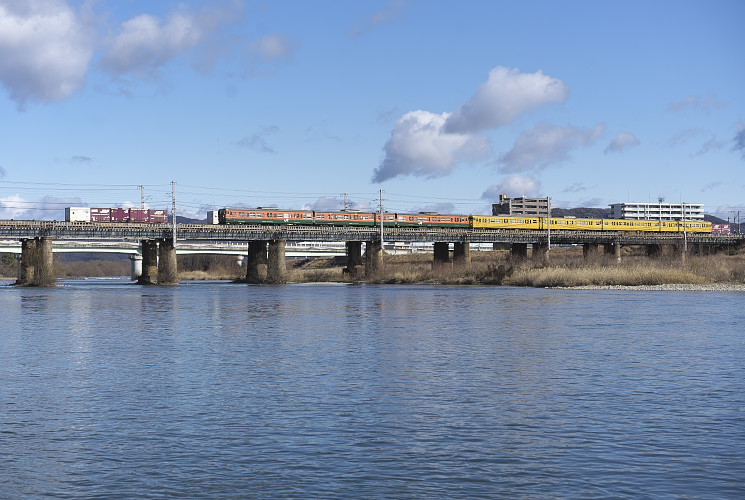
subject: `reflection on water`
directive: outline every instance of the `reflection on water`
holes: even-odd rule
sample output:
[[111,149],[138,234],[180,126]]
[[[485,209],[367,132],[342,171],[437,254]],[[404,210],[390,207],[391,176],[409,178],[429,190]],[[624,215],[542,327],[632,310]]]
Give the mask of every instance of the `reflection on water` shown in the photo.
[[690,497],[733,498],[743,496],[745,471],[745,376],[742,294],[547,290],[478,287],[376,286],[249,286],[220,283],[188,283],[175,287],[142,287],[125,282],[68,282],[54,289],[0,288],[0,369],[3,418],[0,422],[0,494],[4,497],[331,497],[459,498]]

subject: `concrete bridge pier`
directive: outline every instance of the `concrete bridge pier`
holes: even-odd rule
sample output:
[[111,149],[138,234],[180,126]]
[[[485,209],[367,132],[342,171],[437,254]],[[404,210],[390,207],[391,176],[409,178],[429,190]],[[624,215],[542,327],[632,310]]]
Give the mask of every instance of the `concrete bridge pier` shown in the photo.
[[246,282],[255,284],[268,282],[268,265],[267,240],[255,240],[248,243],[248,256]]
[[346,249],[347,263],[346,267],[344,271],[350,275],[350,277],[355,278],[360,277],[364,271],[364,262],[362,256],[362,241],[347,241],[345,245]]
[[36,238],[22,240],[21,244],[22,246],[19,277],[15,285],[24,286],[53,286],[55,282],[52,238],[48,237],[34,237]]
[[611,255],[615,258],[617,262],[621,263],[621,244],[617,242],[612,243],[604,244],[604,251],[606,255]]
[[512,243],[510,256],[511,260],[516,261],[522,261],[527,259],[528,255],[528,247],[526,243]]
[[278,284],[287,282],[286,255],[286,240],[272,240],[268,242],[268,282]]
[[129,257],[131,264],[131,272],[130,276],[133,281],[138,280],[142,274],[143,266],[143,259],[142,255],[134,254]]
[[15,285],[23,286],[32,285],[35,277],[37,258],[37,243],[36,239],[22,239],[21,244],[20,264],[19,277]]
[[142,254],[142,265],[141,274],[137,280],[137,283],[143,285],[154,285],[158,283],[158,240],[153,239],[141,240]]
[[382,269],[383,251],[382,241],[378,240],[366,241],[366,249],[364,257],[365,261],[365,272],[367,277],[371,277],[376,273]]
[[470,268],[471,264],[470,242],[454,242],[453,259],[453,264],[458,267],[465,268]]
[[159,248],[158,271],[157,283],[160,285],[178,285],[177,258],[176,249],[171,238],[159,239]]
[[432,268],[434,270],[443,270],[451,266],[449,250],[449,243],[445,242],[435,242],[433,246],[433,251],[434,255],[433,259]]
[[536,263],[546,264],[549,259],[549,249],[547,243],[534,243],[532,246],[532,260]]
[[583,257],[588,260],[595,258],[599,255],[599,248],[598,244],[590,243],[584,243],[583,246]]

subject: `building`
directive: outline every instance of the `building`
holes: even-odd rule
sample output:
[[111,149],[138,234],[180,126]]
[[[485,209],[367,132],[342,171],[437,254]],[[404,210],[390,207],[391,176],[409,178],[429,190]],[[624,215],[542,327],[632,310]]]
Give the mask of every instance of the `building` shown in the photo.
[[511,198],[504,194],[500,194],[499,203],[492,204],[492,215],[522,215],[538,217],[549,217],[550,198],[531,198],[525,197],[515,198]]
[[693,221],[704,221],[703,204],[687,203],[667,203],[661,201],[657,203],[619,203],[610,205],[612,212],[612,218],[617,219],[646,220],[659,220],[678,221],[682,220]]

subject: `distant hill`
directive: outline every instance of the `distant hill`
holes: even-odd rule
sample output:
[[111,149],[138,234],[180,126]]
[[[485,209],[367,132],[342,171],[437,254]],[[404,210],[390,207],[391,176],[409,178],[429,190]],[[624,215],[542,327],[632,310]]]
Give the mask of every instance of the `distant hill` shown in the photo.
[[207,224],[207,219],[196,219],[179,216],[177,215],[176,219],[178,224]]

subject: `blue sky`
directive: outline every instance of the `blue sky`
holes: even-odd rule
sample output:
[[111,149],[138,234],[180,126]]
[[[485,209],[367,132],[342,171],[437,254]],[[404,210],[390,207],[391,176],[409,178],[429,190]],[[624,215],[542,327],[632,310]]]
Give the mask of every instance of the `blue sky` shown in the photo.
[[739,209],[745,216],[745,29],[745,3],[739,0],[671,1],[606,1],[272,0],[153,1],[149,0],[0,0],[0,217],[61,219],[66,205],[139,206],[142,192],[151,208],[171,208],[171,181],[175,181],[178,214],[203,218],[207,210],[228,206],[341,209],[344,192],[357,208],[373,208],[382,188],[386,210],[486,213],[499,194],[551,196],[557,207],[600,206],[626,201],[656,201],[659,195],[672,202],[704,203],[706,212],[726,218]]

